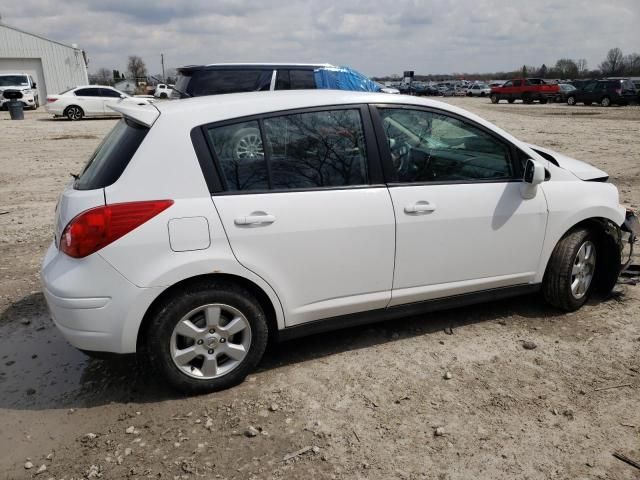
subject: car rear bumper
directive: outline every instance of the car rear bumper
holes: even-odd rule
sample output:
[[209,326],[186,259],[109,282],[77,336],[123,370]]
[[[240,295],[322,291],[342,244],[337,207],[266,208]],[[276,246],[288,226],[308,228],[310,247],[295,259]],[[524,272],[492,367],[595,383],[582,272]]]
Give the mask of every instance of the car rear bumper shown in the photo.
[[45,255],[41,272],[43,292],[53,320],[66,339],[73,345],[82,350],[119,353],[135,353],[139,326],[147,309],[163,288],[140,288],[131,283],[96,253],[83,259],[74,259],[62,253],[52,244]]

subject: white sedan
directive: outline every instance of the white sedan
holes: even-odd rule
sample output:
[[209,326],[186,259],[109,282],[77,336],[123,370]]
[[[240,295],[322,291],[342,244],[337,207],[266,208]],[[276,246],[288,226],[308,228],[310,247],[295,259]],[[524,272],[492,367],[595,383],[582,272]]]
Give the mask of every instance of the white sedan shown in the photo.
[[119,116],[120,114],[110,108],[111,106],[124,104],[141,105],[149,103],[149,101],[141,98],[132,97],[109,86],[92,85],[90,86],[82,86],[71,89],[56,95],[51,95],[47,96],[45,108],[50,113],[54,115],[54,117],[65,116],[70,120],[79,120],[85,117]]

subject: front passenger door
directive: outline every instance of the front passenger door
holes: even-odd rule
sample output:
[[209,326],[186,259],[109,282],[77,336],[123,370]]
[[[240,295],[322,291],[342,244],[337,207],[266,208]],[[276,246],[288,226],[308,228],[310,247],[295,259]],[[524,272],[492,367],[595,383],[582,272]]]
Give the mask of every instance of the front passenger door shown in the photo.
[[544,238],[547,214],[546,201],[541,191],[531,200],[523,200],[521,193],[521,165],[514,157],[513,147],[485,128],[462,119],[437,111],[385,107],[376,109],[378,137],[387,139],[381,147],[383,157],[386,161],[386,173],[396,218],[396,257],[391,305],[395,305],[484,290],[529,283],[535,275]]
[[102,99],[103,107],[103,115],[117,115],[117,113],[108,106],[112,105],[117,105],[121,98],[121,94],[117,91],[112,89],[104,88],[100,89]]

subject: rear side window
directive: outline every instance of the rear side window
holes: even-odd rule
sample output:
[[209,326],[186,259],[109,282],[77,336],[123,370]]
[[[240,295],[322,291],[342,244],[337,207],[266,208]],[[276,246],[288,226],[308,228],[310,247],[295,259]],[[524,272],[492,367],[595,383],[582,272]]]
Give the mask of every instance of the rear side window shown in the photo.
[[[193,96],[201,96],[241,92],[260,91],[269,90],[273,70],[258,70],[241,69],[237,70],[200,70],[192,73],[185,92]],[[178,90],[185,91],[181,88],[183,82],[182,78],[178,80]]]
[[258,121],[252,121],[209,129],[208,134],[213,146],[229,191],[265,190],[269,188],[267,169]]
[[101,96],[100,93],[100,89],[98,88],[86,88],[82,89],[79,89],[74,92],[76,96],[90,96],[97,97]]
[[273,189],[296,189],[358,185],[367,184],[367,164],[362,125],[359,110],[334,110],[305,113],[264,119],[265,137],[268,148]]
[[93,154],[74,184],[74,188],[78,190],[89,190],[103,188],[115,183],[126,167],[142,142],[149,129],[128,119],[121,119],[106,137]]
[[[262,122],[263,130],[257,120],[207,129],[209,138],[212,144],[228,191],[311,189],[366,185],[368,181],[368,168],[364,132],[359,109],[333,109],[265,118]],[[262,141],[263,137],[267,146],[265,150]]]

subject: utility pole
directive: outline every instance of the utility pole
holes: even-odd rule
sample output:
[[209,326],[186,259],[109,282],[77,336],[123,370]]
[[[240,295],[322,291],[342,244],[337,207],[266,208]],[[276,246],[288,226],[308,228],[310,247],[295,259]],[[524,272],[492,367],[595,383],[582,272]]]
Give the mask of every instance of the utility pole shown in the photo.
[[164,60],[164,55],[165,54],[161,53],[161,57],[162,73],[162,78],[164,83],[166,83],[165,73]]

